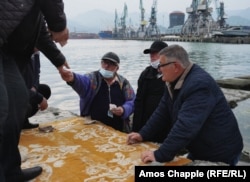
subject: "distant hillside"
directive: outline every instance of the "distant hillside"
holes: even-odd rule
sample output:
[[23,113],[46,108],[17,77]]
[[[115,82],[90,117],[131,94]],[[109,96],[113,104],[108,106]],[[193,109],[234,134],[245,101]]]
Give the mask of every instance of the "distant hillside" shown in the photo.
[[247,7],[249,8],[238,10],[226,10],[226,14],[229,16],[239,16],[243,18],[249,19],[250,17],[250,7]]
[[231,25],[240,26],[240,25],[245,26],[250,26],[250,6],[249,8],[240,10],[230,10],[226,11],[227,16],[228,14],[227,24]]
[[89,32],[96,33],[102,29],[112,29],[114,24],[114,15],[111,13],[100,10],[91,10],[91,11],[81,14],[78,15],[72,19],[68,19],[69,24],[68,26],[70,30],[70,31],[74,31],[76,28],[76,31],[81,32]]
[[250,26],[250,20],[245,18],[243,18],[239,16],[232,16],[230,17],[226,20],[227,24],[231,25],[232,26]]
[[[114,26],[114,22],[115,12],[113,13],[108,12],[96,9],[97,10],[92,10],[85,13],[80,14],[73,18],[69,19],[68,20],[68,26],[71,32],[80,32],[97,33],[101,30],[112,30]],[[232,25],[249,25],[250,27],[250,8],[249,8],[242,10],[226,11],[228,18],[227,20],[227,24]],[[139,12],[135,12],[133,13],[129,13],[127,18],[126,21],[127,26],[135,27],[136,30],[139,27],[140,23],[140,14]],[[159,26],[162,27],[168,27],[169,25],[169,14],[165,13],[158,13],[157,16],[157,21]],[[150,16],[149,14],[145,14],[145,20],[148,21]],[[118,18],[120,16],[119,12],[118,14]],[[187,13],[185,18],[186,19],[187,17]]]

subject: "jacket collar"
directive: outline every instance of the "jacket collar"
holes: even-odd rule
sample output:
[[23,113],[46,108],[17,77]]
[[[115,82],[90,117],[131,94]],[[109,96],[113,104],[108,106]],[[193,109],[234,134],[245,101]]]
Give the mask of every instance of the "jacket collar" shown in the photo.
[[193,62],[192,61],[188,67],[187,67],[183,73],[179,78],[177,82],[173,85],[169,84],[171,83],[166,83],[169,93],[171,98],[173,99],[173,94],[174,90],[177,90],[181,88],[187,75],[190,71],[193,66]]
[[190,71],[193,66],[193,62],[190,63],[190,64],[185,70],[178,81],[177,82],[174,88],[175,89],[180,89],[182,86],[187,75]]

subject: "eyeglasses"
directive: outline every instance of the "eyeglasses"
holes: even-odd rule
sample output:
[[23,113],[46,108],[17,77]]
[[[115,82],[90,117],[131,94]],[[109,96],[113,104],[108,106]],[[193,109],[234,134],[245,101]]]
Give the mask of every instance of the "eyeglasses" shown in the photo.
[[169,65],[173,63],[176,63],[174,62],[169,62],[167,63],[161,64],[159,63],[157,67],[157,69],[161,69],[159,68]]

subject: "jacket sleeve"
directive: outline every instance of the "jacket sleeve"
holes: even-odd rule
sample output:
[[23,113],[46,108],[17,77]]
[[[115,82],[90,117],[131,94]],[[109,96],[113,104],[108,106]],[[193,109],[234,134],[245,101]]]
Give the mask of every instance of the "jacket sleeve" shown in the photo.
[[32,105],[36,105],[40,104],[43,100],[43,95],[40,94],[40,93],[30,90],[29,89],[30,98],[30,102]]
[[160,148],[154,152],[155,157],[158,162],[164,162],[171,161],[180,150],[188,146],[194,139],[198,135],[204,124],[207,119],[214,108],[216,104],[216,100],[214,95],[209,89],[207,85],[202,85],[199,83],[193,85],[187,89],[186,93],[183,94],[181,99],[183,103],[181,104],[181,108],[179,108],[177,118],[174,119],[174,124],[168,136],[164,141]]
[[40,54],[41,53],[37,52],[33,54],[33,58],[31,58],[33,68],[34,72],[33,77],[34,75],[33,86],[34,87],[37,89],[40,83]]
[[139,132],[142,137],[144,141],[151,141],[154,137],[155,135],[156,137],[161,130],[161,129],[171,125],[170,112],[169,104],[166,103],[168,103],[168,99],[170,99],[170,97],[167,91],[166,90],[158,106],[146,123],[141,129]]
[[40,5],[43,15],[44,13],[45,19],[46,21],[50,30],[57,32],[63,31],[66,27],[66,16],[64,10],[64,5],[63,0],[40,0]]
[[122,106],[124,109],[124,114],[122,116],[123,119],[126,119],[133,113],[134,109],[134,105],[135,95],[134,91],[132,87],[128,81],[128,80],[125,79],[125,81],[123,91],[125,95],[125,102]]
[[80,98],[80,112],[81,116],[84,116],[89,115],[89,108],[91,104],[92,100],[93,99],[95,90],[94,89],[91,85],[91,80],[90,75],[82,75],[75,73],[74,74],[74,81],[72,82],[67,82],[67,84],[71,86],[79,96]]
[[45,21],[42,21],[41,32],[38,39],[36,46],[51,62],[55,67],[58,67],[64,64],[66,60],[65,56],[62,53],[57,47],[56,45],[51,38],[48,31],[47,30],[45,25]]
[[143,110],[144,97],[145,89],[143,86],[143,80],[146,70],[144,70],[140,75],[139,79],[138,80],[138,85],[135,99],[134,104],[134,108],[133,121],[132,130],[134,131],[138,131],[141,127],[142,123],[141,125],[142,120]]
[[87,75],[83,75],[75,73],[73,73],[74,75],[74,81],[72,82],[67,82],[67,84],[71,86],[79,96],[81,99],[88,98],[89,98],[89,93],[91,93],[94,91],[91,88],[91,83],[90,79]]

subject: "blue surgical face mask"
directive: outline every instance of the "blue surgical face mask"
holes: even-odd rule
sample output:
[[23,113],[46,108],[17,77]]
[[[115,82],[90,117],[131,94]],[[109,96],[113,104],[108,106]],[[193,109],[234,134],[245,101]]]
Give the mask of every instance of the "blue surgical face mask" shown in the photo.
[[156,61],[152,61],[150,64],[153,68],[157,69],[160,62],[159,60],[154,60]]
[[106,70],[102,68],[99,70],[99,71],[101,75],[105,78],[112,78],[114,76],[114,72],[107,70]]

